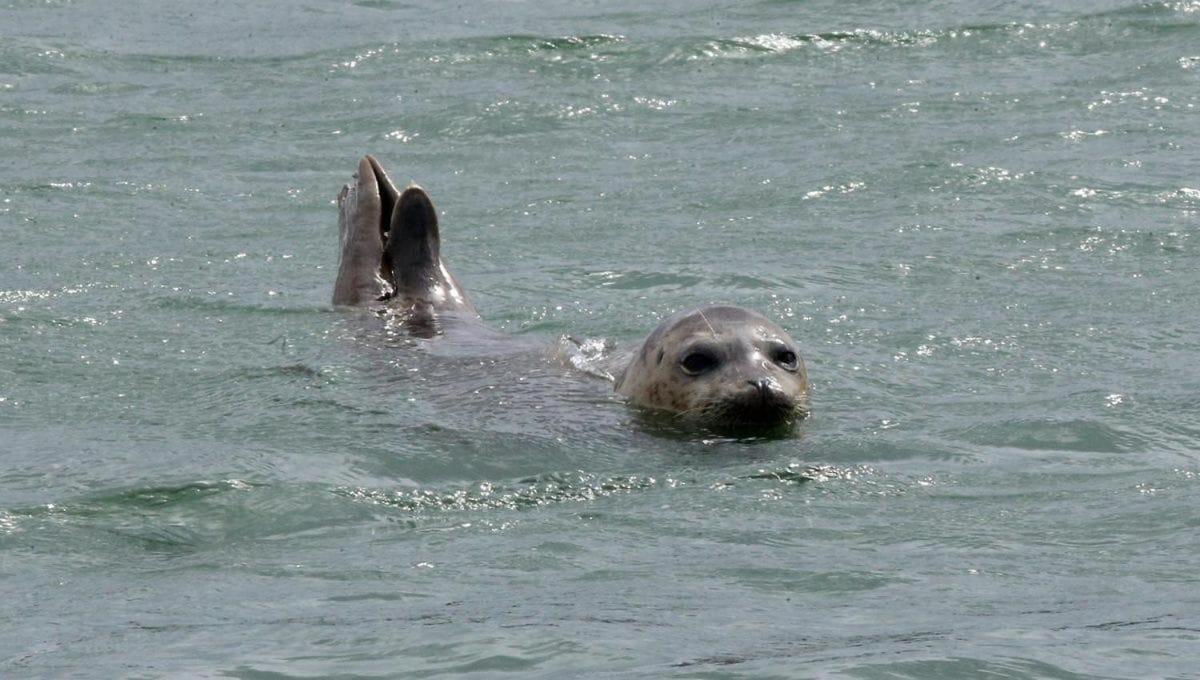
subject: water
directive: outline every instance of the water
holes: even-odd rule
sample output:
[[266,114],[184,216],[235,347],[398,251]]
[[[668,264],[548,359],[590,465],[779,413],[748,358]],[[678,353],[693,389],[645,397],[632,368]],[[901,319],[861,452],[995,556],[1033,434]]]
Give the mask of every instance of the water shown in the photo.
[[[4,0],[0,20],[0,326],[0,672],[6,677],[522,677],[1197,678],[1200,468],[1199,340],[1200,4],[1193,2],[925,3],[608,3],[192,3]],[[669,312],[710,300],[764,310],[800,341],[814,386],[813,415],[791,438],[745,441],[669,436],[646,428],[599,382],[554,359],[560,334],[633,344]],[[334,195],[366,152],[377,154],[397,181],[420,181],[443,212],[444,253],[489,324],[516,343],[413,344],[327,302],[336,265]]]

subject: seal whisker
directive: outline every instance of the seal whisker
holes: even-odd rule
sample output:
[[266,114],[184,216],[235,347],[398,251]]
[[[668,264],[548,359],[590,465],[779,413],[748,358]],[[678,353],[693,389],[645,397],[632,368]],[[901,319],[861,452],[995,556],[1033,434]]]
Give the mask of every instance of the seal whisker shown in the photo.
[[712,324],[704,314],[702,309],[698,308],[696,311],[708,327],[710,332],[715,339],[717,337],[717,333]]
[[703,412],[709,409],[713,405],[706,403],[698,406],[680,411],[674,414],[677,419],[683,419],[687,416],[699,412]]

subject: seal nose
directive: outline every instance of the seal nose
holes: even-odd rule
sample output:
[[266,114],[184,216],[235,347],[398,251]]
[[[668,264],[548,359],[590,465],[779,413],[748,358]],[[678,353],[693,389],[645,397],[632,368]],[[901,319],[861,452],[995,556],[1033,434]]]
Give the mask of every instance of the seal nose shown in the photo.
[[754,387],[758,392],[759,396],[765,400],[770,396],[771,388],[771,384],[769,378],[758,378],[760,379],[747,380],[747,383]]

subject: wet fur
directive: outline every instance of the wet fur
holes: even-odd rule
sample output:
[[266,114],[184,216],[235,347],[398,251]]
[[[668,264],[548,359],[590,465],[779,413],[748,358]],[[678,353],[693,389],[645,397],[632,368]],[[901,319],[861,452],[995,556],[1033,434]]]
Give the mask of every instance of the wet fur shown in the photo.
[[[808,383],[805,367],[791,337],[775,324],[757,313],[734,306],[708,306],[679,313],[662,322],[646,339],[616,380],[615,389],[636,405],[672,413],[681,420],[712,425],[731,425],[774,424],[802,418],[808,411]],[[679,368],[680,355],[692,344],[720,347],[726,356],[725,366],[713,373],[701,376],[689,376]],[[794,373],[772,364],[761,353],[761,346],[768,339],[784,344],[797,353],[798,367]],[[764,379],[770,387],[764,392],[748,383]]]

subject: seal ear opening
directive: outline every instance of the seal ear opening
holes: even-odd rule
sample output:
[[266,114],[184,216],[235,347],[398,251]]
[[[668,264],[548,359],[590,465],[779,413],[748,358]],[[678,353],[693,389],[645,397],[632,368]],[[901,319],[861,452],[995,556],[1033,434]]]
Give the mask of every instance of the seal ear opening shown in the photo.
[[407,188],[398,198],[393,209],[385,246],[385,252],[391,266],[394,280],[400,283],[407,280],[410,275],[417,275],[438,267],[440,252],[440,239],[436,209],[425,191],[418,186],[414,185]]

